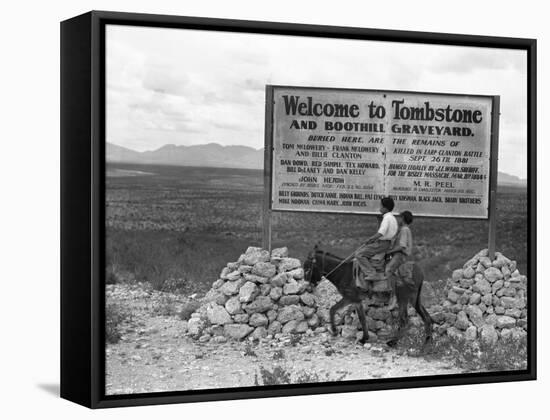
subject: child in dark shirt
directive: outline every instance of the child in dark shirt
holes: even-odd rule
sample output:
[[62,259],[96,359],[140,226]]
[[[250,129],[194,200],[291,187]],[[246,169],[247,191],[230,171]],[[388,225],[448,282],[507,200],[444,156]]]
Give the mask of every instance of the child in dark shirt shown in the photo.
[[396,285],[396,271],[399,267],[401,265],[406,262],[412,251],[413,244],[411,231],[409,227],[413,220],[413,214],[409,211],[403,211],[400,215],[401,217],[399,230],[397,234],[395,243],[392,249],[387,253],[392,255],[392,259],[386,266],[385,273],[386,277],[390,283],[392,294],[389,305],[389,309],[393,309],[397,303],[396,293],[395,289]]

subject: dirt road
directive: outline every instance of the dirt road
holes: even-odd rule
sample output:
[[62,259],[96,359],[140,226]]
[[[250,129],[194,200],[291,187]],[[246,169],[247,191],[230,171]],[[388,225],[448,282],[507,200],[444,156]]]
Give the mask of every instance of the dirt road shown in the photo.
[[152,316],[151,303],[161,295],[134,289],[130,294],[128,289],[117,287],[108,288],[107,301],[128,308],[132,314],[131,322],[122,323],[120,341],[115,344],[108,344],[106,352],[106,391],[108,395],[181,390],[254,386],[257,380],[260,385],[266,379],[260,372],[261,366],[271,373],[278,366],[281,372],[290,374],[291,380],[311,381],[350,380],[461,373],[451,360],[428,361],[421,357],[411,357],[406,351],[390,349],[378,344],[361,345],[341,338],[333,338],[326,332],[296,339],[289,337],[252,344],[248,342],[200,343],[186,336],[182,327],[184,323],[176,316]]

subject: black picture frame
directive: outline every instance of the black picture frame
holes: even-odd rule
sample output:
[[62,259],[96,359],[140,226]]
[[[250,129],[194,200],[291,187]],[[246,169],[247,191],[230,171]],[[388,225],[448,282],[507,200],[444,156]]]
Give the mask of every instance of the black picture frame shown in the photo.
[[[311,25],[97,11],[92,11],[61,23],[61,293],[61,397],[91,408],[96,408],[299,395],[498,382],[536,380],[536,64],[536,40],[512,38]],[[514,49],[527,51],[528,171],[528,279],[528,361],[526,370],[517,371],[336,382],[316,384],[276,386],[105,396],[104,286],[105,282],[105,57],[105,28],[108,24],[284,35],[433,44]]]

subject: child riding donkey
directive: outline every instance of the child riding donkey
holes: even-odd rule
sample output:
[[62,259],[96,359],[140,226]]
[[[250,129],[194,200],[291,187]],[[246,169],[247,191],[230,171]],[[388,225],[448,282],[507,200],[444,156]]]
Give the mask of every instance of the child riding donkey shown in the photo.
[[[412,221],[412,213],[406,211],[401,214],[401,222],[399,225],[392,211],[394,208],[394,201],[389,196],[381,199],[380,213],[382,214],[382,219],[378,231],[366,240],[365,244],[359,248],[355,255],[356,261],[363,275],[357,275],[357,285],[362,288],[368,289],[367,281],[378,280],[387,280],[391,289],[392,294],[389,304],[390,310],[396,306],[396,295],[395,290],[397,278],[396,272],[402,264],[404,264],[411,252],[412,246],[412,235],[408,226]],[[386,266],[384,270],[384,274],[378,274],[376,268],[382,269],[387,255],[392,255],[392,259]]]

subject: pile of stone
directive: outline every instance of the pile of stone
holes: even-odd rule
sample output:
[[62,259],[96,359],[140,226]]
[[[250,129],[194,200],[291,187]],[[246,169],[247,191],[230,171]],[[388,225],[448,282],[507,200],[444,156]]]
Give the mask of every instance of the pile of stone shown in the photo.
[[446,299],[442,304],[433,306],[430,312],[437,325],[436,330],[441,334],[472,340],[478,339],[489,344],[494,344],[500,339],[510,338],[517,339],[525,337],[527,328],[527,297],[526,293],[527,283],[527,277],[519,273],[516,262],[497,252],[493,261],[488,256],[488,252],[485,248],[464,264],[463,268],[454,271],[447,287]]
[[[304,271],[300,260],[288,257],[288,248],[277,248],[271,252],[255,247],[249,247],[236,262],[228,263],[188,322],[188,335],[200,341],[253,340],[276,338],[294,333],[310,335],[325,332],[330,321],[329,310],[341,297],[334,285],[324,278],[314,289],[304,278]],[[423,303],[435,322],[434,328],[436,333],[474,341],[479,340],[489,344],[508,338],[517,339],[525,337],[527,328],[527,278],[519,273],[516,262],[497,252],[491,261],[485,248],[466,262],[462,269],[455,270],[448,282],[444,300],[436,302],[436,295],[428,282],[423,285],[422,294]],[[387,296],[383,293],[375,293],[363,302],[369,333],[369,341],[386,340],[393,335],[397,318],[398,309],[387,310]],[[362,337],[361,326],[353,305],[349,305],[336,314],[337,333],[344,338],[355,340]],[[414,310],[409,308],[410,321],[413,326],[422,327],[423,323]]]
[[311,335],[320,322],[317,312],[316,298],[312,293],[312,287],[304,278],[304,272],[300,259],[288,258],[288,248],[277,248],[271,252],[255,247],[249,247],[236,262],[230,262],[223,269],[218,280],[214,282],[198,310],[192,314],[188,322],[188,335],[203,342],[213,340],[222,342],[228,339],[241,340],[246,338],[255,339],[274,337],[279,334],[303,333]]

